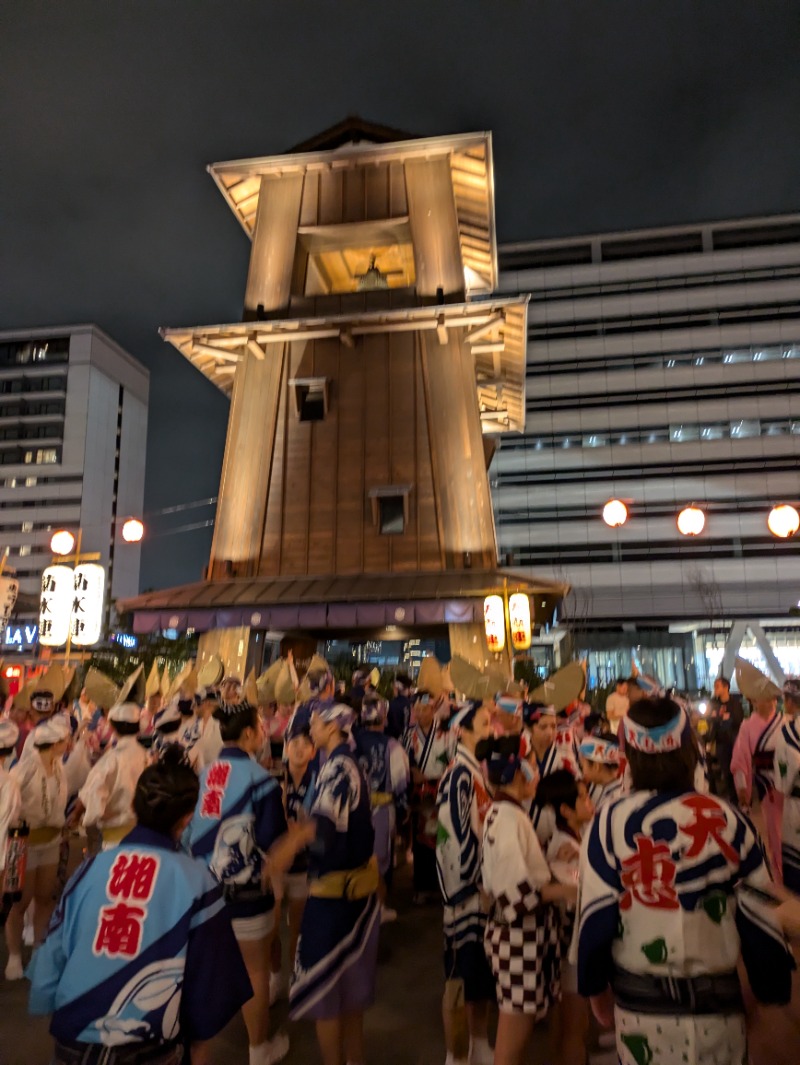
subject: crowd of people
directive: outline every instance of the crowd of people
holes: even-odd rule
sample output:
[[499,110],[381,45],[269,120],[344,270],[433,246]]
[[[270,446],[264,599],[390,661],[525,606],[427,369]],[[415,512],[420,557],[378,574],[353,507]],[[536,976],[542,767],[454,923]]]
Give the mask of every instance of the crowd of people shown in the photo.
[[[715,754],[710,775],[693,707],[643,676],[619,682],[604,714],[591,712],[577,691],[554,706],[513,685],[482,699],[458,696],[445,681],[423,687],[397,674],[391,700],[378,693],[376,676],[359,669],[344,692],[325,661],[315,656],[301,681],[290,659],[274,664],[265,683],[185,670],[173,692],[134,702],[130,685],[98,708],[86,692],[70,705],[42,679],[25,710],[0,718],[0,867],[8,958],[5,980],[30,979],[30,1012],[50,1015],[57,1065],[209,1063],[209,1041],[241,1010],[248,1036],[250,1065],[272,1065],[290,1051],[286,1032],[270,1033],[270,1006],[288,990],[290,1020],[313,1020],[323,1065],[364,1065],[364,1014],[374,1002],[380,926],[398,919],[391,898],[396,866],[411,861],[415,906],[441,905],[443,927],[442,1013],[447,1065],[520,1065],[537,1022],[549,1019],[554,1063],[582,1065],[599,1027],[613,1030],[622,1065],[737,1065],[746,1060],[748,1014],[754,1002],[783,1005],[790,1000],[800,880],[800,681],[791,678],[782,689],[744,663],[737,679],[753,710],[745,719],[721,677],[708,749]],[[68,880],[70,840],[87,855]],[[25,936],[34,952],[25,967]]]

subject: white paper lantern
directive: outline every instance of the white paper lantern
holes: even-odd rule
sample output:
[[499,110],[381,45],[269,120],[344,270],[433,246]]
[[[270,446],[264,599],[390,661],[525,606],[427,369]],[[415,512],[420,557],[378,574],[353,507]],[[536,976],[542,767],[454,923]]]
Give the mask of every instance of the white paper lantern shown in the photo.
[[75,567],[74,574],[71,627],[72,643],[79,647],[92,646],[100,640],[102,630],[105,572],[102,565],[95,563],[84,563]]
[[532,632],[531,627],[531,617],[529,597],[523,593],[513,593],[509,599],[509,615],[512,643],[515,650],[527,650],[531,645]]
[[794,535],[800,527],[800,516],[796,508],[788,504],[782,504],[774,507],[770,512],[767,523],[770,531],[775,536],[785,539]]
[[484,617],[487,648],[492,652],[501,652],[505,646],[505,620],[504,603],[502,597],[498,595],[489,595],[484,602]]
[[703,531],[705,524],[705,514],[699,507],[691,506],[683,509],[679,514],[677,520],[677,526],[682,535],[689,536],[697,536]]
[[42,573],[39,624],[39,643],[51,647],[60,647],[66,644],[69,635],[74,589],[74,575],[71,567],[64,565],[50,565]]
[[606,503],[603,509],[603,519],[606,524],[613,528],[621,527],[627,521],[628,515],[628,511],[625,503],[618,499],[612,499]]

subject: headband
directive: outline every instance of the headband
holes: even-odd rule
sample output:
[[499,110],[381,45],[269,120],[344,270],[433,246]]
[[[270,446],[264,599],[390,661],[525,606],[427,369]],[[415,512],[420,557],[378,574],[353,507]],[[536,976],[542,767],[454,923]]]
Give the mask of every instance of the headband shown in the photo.
[[516,752],[493,750],[486,759],[487,769],[487,775],[493,780],[498,780],[500,786],[506,786],[512,782],[523,761],[522,751],[518,748]]
[[35,746],[54,744],[68,738],[71,733],[70,723],[65,716],[59,713],[35,726],[33,742]]
[[446,726],[451,729],[460,728],[468,728],[472,723],[477,712],[483,704],[481,700],[471,700],[463,704],[459,704],[455,714],[450,719]]
[[330,701],[319,701],[314,707],[312,712],[325,724],[336,724],[341,731],[349,732],[352,727],[355,717],[354,712],[350,707],[336,702]]
[[370,724],[383,723],[386,718],[388,709],[388,704],[386,700],[379,697],[370,696],[365,698],[362,704],[361,715],[361,720],[363,724]]
[[537,722],[543,717],[551,717],[555,719],[557,716],[556,708],[552,705],[547,705],[534,702],[524,702],[522,705],[522,716],[524,724],[529,726]]
[[687,718],[684,710],[680,707],[677,714],[664,724],[650,728],[632,721],[628,714],[622,718],[624,736],[626,747],[648,754],[666,753],[677,750],[682,746],[682,736],[687,724]]
[[620,753],[619,744],[604,737],[597,737],[593,736],[585,739],[579,746],[579,754],[589,761],[615,766],[620,765]]
[[495,701],[498,709],[513,716],[517,716],[520,712],[522,701],[518,697],[507,695],[499,695]]

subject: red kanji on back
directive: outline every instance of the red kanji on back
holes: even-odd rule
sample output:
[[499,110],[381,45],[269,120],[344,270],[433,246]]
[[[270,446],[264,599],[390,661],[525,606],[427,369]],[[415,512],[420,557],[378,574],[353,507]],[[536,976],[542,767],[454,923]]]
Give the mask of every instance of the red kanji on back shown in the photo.
[[619,902],[620,910],[630,910],[634,900],[646,907],[669,910],[679,909],[680,905],[675,887],[676,865],[672,858],[669,846],[663,842],[657,842],[640,834],[635,837],[636,853],[621,863],[621,882],[626,889]]
[[200,817],[217,818],[221,817],[222,805],[222,792],[215,790],[211,790],[204,793],[202,800],[200,812]]
[[110,872],[107,893],[110,899],[119,899],[147,901],[152,897],[160,860],[154,856],[122,851],[116,858]]
[[219,761],[214,763],[210,766],[207,774],[205,783],[207,788],[212,789],[225,789],[227,785],[231,767],[230,762]]
[[709,839],[714,841],[725,858],[734,865],[739,866],[739,856],[736,850],[722,834],[727,825],[727,818],[724,811],[712,796],[697,794],[682,800],[681,804],[693,812],[695,816],[693,821],[679,827],[681,832],[690,837],[691,843],[684,853],[687,858],[697,858],[703,851]]
[[145,908],[126,905],[123,901],[114,906],[103,907],[100,912],[93,952],[97,955],[105,954],[109,957],[121,956],[134,957],[138,954],[141,942],[142,921],[146,914]]

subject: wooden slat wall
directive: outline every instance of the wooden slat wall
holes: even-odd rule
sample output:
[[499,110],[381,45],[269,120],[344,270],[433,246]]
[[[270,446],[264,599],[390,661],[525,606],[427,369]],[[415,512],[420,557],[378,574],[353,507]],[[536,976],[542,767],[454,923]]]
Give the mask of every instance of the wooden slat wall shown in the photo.
[[303,186],[303,174],[287,174],[282,177],[262,177],[256,225],[253,240],[245,296],[245,312],[253,314],[261,304],[267,312],[288,308],[294,262]]
[[237,565],[237,573],[247,574],[254,572],[261,552],[261,542],[273,450],[279,394],[284,361],[281,345],[271,345],[263,361],[248,352],[239,364],[236,371],[216,517],[211,558],[212,572],[218,572],[215,565],[229,559]]
[[424,297],[434,297],[440,287],[446,296],[465,292],[465,285],[456,212],[449,162],[445,157],[427,160],[410,160],[404,163],[410,222],[414,247],[417,295]]
[[481,428],[474,381],[474,361],[468,346],[463,343],[460,330],[450,329],[447,345],[438,344],[435,334],[420,334],[431,438],[436,493],[439,506],[440,529],[448,568],[464,568],[464,552],[470,552],[472,568],[490,568],[496,565],[496,546],[488,477],[485,469]]
[[[443,568],[443,558],[434,495],[426,397],[422,376],[422,351],[417,334],[410,332],[363,337],[351,349],[332,339],[292,345],[281,391],[273,464],[259,570],[264,575],[308,575],[432,571]],[[369,489],[391,485],[410,485],[409,518],[404,535],[382,536],[374,522]],[[331,382],[328,418],[321,422],[301,423],[295,413],[290,378],[324,376]]]

